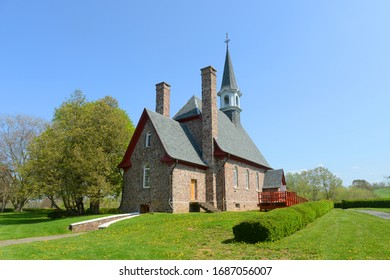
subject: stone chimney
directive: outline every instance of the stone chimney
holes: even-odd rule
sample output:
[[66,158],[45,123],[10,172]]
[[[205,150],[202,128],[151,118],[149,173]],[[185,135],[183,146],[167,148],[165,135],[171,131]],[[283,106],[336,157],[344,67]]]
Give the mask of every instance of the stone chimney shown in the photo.
[[164,82],[163,82],[156,84],[156,112],[163,115],[167,117],[170,117],[170,85]]
[[218,112],[216,100],[217,95],[216,88],[216,71],[213,67],[209,66],[208,67],[201,69],[202,85],[202,124],[203,128],[202,145],[202,151],[203,159],[209,167],[206,172],[206,201],[217,207],[217,201],[216,197],[217,193],[216,176],[216,161],[214,157],[214,138],[218,138]]
[[202,83],[202,114],[203,136],[202,142],[203,158],[207,163],[212,164],[213,160],[214,148],[214,144],[213,139],[218,137],[218,112],[216,100],[217,95],[216,88],[216,71],[213,67],[209,66],[208,67],[201,69]]

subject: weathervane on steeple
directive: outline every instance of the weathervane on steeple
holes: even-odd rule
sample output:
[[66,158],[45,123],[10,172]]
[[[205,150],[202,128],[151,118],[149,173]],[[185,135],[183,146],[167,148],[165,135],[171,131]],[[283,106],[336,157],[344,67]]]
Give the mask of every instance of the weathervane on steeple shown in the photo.
[[228,33],[226,33],[226,38],[224,42],[226,43],[227,47],[228,50],[228,45],[230,40],[228,36]]

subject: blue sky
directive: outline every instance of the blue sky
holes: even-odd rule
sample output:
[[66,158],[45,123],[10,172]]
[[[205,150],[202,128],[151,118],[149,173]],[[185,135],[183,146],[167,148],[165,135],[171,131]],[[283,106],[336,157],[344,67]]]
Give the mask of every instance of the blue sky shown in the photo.
[[238,85],[243,93],[241,100],[241,122],[273,168],[283,168],[287,172],[309,169],[322,165],[341,178],[347,186],[355,179],[365,179],[371,182],[383,181],[390,173],[390,58],[390,1],[333,0],[305,1],[212,1],[208,0],[184,1],[60,1],[38,0],[32,1],[0,0],[0,114],[27,114],[50,120],[54,110],[76,89],[81,89],[90,101],[109,95],[114,96],[136,125],[144,107],[155,109],[155,84],[164,81],[171,85],[171,116],[193,95],[201,96],[200,69],[211,64],[218,70],[218,90],[221,82],[226,47],[224,43],[225,33],[229,31],[230,43],[229,48]]

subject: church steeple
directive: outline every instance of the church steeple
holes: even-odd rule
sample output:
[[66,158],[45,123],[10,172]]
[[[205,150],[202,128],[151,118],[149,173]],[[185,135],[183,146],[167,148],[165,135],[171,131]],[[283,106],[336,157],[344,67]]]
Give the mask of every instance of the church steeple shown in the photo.
[[242,94],[237,85],[234,73],[232,62],[230,57],[229,48],[229,43],[230,39],[228,38],[228,34],[226,34],[226,38],[225,43],[227,44],[225,62],[221,88],[217,95],[220,97],[220,110],[224,112],[231,120],[235,125],[240,124],[240,114],[241,110],[240,105],[240,98]]

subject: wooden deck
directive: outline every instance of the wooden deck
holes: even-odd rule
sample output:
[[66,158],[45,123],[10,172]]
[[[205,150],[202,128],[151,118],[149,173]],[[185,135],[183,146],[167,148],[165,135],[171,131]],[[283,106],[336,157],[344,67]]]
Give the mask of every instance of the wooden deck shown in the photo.
[[273,210],[271,209],[286,207],[301,203],[307,202],[308,200],[302,197],[298,196],[295,192],[286,191],[284,192],[259,192],[258,196],[259,202],[258,206],[260,207],[260,211],[265,210]]

